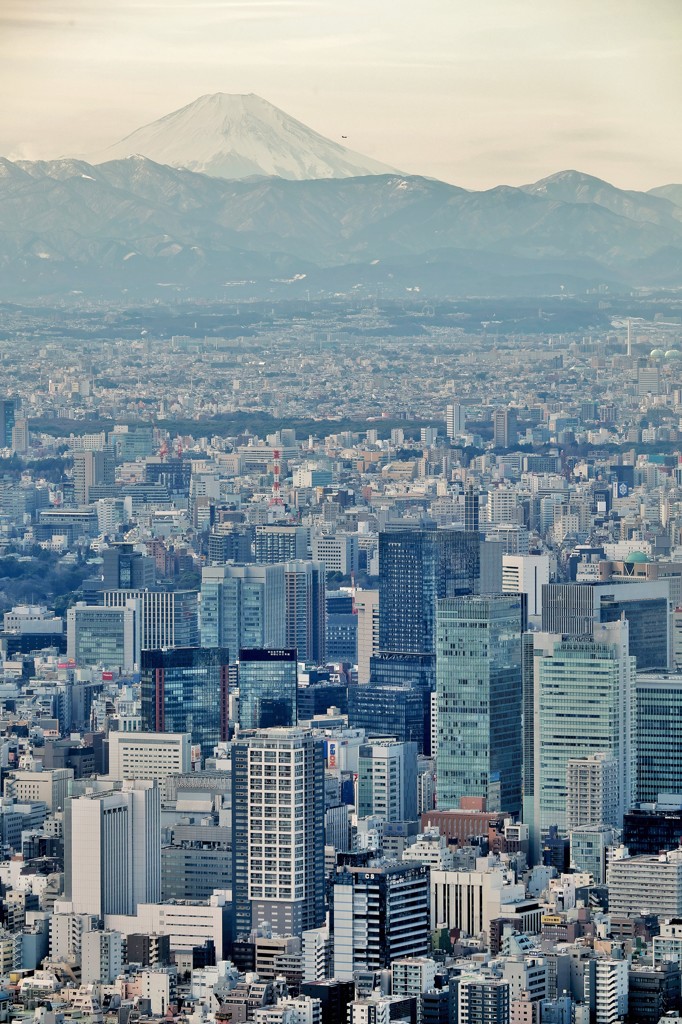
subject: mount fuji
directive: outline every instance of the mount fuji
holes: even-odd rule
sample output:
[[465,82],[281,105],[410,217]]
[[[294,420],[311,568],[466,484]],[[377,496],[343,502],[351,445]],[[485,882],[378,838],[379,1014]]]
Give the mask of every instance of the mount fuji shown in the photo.
[[90,157],[89,162],[97,164],[112,160],[142,155],[158,163],[226,179],[241,179],[257,176],[273,176],[293,180],[341,178],[393,173],[395,169],[357,153],[324,137],[257,95],[216,93],[202,96],[186,106],[140,128],[102,152]]

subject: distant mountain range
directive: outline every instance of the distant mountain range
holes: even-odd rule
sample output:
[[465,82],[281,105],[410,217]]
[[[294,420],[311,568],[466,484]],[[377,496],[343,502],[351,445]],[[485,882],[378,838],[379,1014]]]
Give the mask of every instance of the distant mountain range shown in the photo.
[[[430,179],[391,172],[328,141],[256,97],[219,97],[205,97],[113,146],[118,155],[144,145],[164,163],[136,154],[95,163],[72,159],[36,162],[0,160],[0,300],[61,299],[68,293],[135,301],[161,297],[262,298],[379,294],[386,296],[543,295],[601,289],[624,292],[634,288],[682,288],[682,185],[666,185],[646,193],[621,189],[578,171],[565,171],[521,188],[502,186],[478,193]],[[229,173],[269,170],[277,176],[225,180]],[[211,171],[211,175],[170,164],[183,163]],[[216,133],[215,125],[229,122],[230,131]]]
[[329,140],[257,95],[217,93],[206,95],[148,125],[142,127],[101,153],[88,158],[92,164],[141,154],[159,163],[232,180],[261,175],[297,180],[321,178],[339,178],[395,172],[393,168],[361,155],[336,142]]

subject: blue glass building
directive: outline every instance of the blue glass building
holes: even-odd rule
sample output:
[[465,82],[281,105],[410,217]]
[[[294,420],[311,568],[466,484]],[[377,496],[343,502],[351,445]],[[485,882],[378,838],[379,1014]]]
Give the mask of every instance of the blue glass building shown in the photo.
[[437,793],[439,809],[457,809],[463,796],[481,796],[487,799],[487,810],[521,811],[522,748],[522,634],[525,628],[525,595],[491,595],[444,599],[438,602],[437,655]]
[[242,649],[239,656],[239,724],[241,729],[261,729],[296,726],[297,720],[297,650],[285,649]]
[[202,757],[210,756],[216,744],[228,738],[228,651],[223,648],[174,648],[170,649],[143,650],[141,656],[141,713],[143,730],[155,732],[190,732],[193,742],[201,746]]

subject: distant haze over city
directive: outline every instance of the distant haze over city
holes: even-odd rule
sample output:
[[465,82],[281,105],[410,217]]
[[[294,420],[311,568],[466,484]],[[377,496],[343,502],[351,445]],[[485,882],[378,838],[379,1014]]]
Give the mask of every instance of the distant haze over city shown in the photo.
[[526,184],[571,166],[625,188],[648,189],[681,180],[682,146],[677,124],[682,64],[679,4],[672,0],[614,3],[563,0],[543,5],[527,0],[470,5],[434,0],[409,10],[378,0],[369,5],[358,0],[218,0],[189,4],[175,0],[105,5],[88,0],[66,0],[58,5],[30,0],[6,0],[0,13],[0,86],[3,96],[0,154],[10,158],[42,159],[94,153],[206,93],[256,93],[326,137],[383,164],[471,188]]

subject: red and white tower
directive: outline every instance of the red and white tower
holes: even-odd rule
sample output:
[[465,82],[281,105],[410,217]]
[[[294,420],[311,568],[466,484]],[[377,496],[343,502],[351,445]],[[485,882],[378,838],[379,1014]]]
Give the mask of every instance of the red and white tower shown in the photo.
[[284,504],[281,493],[281,451],[278,449],[273,449],[273,474],[272,495],[269,503],[270,506],[283,507]]

